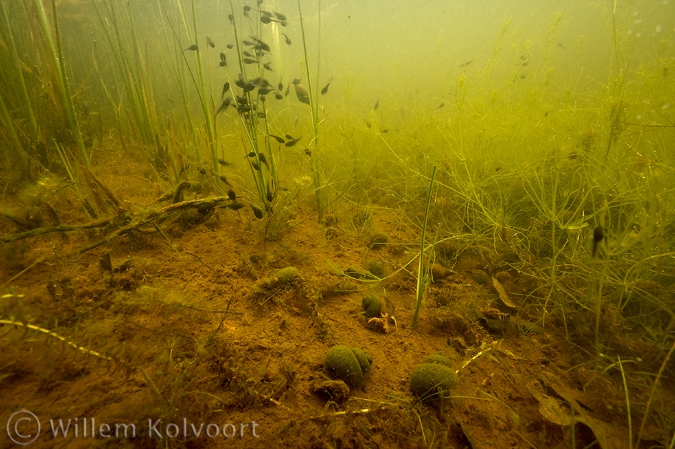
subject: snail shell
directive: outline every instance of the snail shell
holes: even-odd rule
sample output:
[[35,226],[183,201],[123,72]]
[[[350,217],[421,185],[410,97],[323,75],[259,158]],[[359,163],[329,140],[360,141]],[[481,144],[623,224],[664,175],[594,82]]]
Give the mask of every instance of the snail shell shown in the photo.
[[367,318],[379,318],[385,313],[389,316],[395,316],[395,308],[393,302],[386,297],[379,297],[375,295],[368,295],[363,297],[362,302],[364,313]]
[[410,377],[410,389],[412,393],[424,400],[444,395],[449,391],[455,388],[456,384],[456,373],[451,367],[451,361],[447,359],[443,353],[437,353],[429,356],[425,359],[423,363],[414,368]]
[[373,359],[371,355],[358,348],[350,348],[344,345],[336,345],[329,349],[324,364],[325,370],[335,378],[341,380],[351,387],[359,385],[363,383],[365,374],[369,369],[372,364]]

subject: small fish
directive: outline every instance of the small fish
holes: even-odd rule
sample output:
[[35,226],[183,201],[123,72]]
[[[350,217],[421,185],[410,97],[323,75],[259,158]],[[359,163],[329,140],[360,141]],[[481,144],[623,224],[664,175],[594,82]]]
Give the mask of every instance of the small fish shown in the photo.
[[287,20],[286,16],[278,12],[274,12],[274,14],[278,20],[284,21]]
[[443,108],[445,104],[443,102],[436,108],[439,109]]
[[292,83],[294,86],[300,83],[301,81],[302,80],[298,78],[294,78],[296,79],[293,79]]
[[268,202],[272,202],[274,200],[274,196],[271,190],[269,184],[267,187],[266,198]]
[[376,102],[376,104],[375,104],[373,109],[376,110],[378,109],[379,105],[379,98]]
[[262,23],[267,24],[271,23],[272,21],[272,19],[268,16],[262,15],[260,20],[261,20]]
[[275,93],[275,97],[277,100],[281,100],[285,97],[280,93]]
[[207,37],[206,35],[206,40],[209,47],[214,48],[215,48],[215,44],[208,35]]
[[235,47],[234,46],[233,44],[228,44],[226,45],[227,49],[231,49]]
[[599,243],[604,239],[604,231],[602,227],[603,226],[598,226],[594,228],[593,233],[592,257],[595,257]]
[[219,54],[221,61],[226,61],[226,56],[224,52],[220,52]]
[[521,60],[525,60],[526,59],[525,55],[521,55],[520,58]]
[[233,189],[229,189],[227,193],[228,197],[232,200],[235,201],[237,198],[236,194]]
[[261,10],[260,13],[268,17],[272,17],[272,12],[266,11]]
[[224,83],[221,95],[221,99],[224,97],[225,93],[229,92],[230,84],[231,83],[227,82],[225,83]]
[[261,219],[263,218],[263,213],[261,209],[254,205],[251,205],[251,207],[253,211],[256,218]]
[[473,59],[460,65],[461,68],[469,66],[471,63],[475,61],[475,59]]
[[225,67],[227,66],[226,61],[222,60],[219,62],[219,66],[221,67]]
[[310,99],[309,92],[305,87],[300,84],[296,84],[295,87],[296,95],[298,99],[300,102],[305,104],[310,105]]
[[266,165],[268,165],[268,163],[265,156],[263,155],[265,154],[259,153],[259,157],[260,161],[264,163]]
[[285,142],[285,140],[281,137],[274,135],[269,134],[269,137],[271,137],[275,139],[278,143],[284,144]]
[[[265,112],[259,111],[257,114],[258,118],[265,119],[266,117],[266,116]],[[264,101],[264,97],[262,95],[260,99]]]
[[242,104],[247,104],[248,102],[248,100],[246,96],[241,96],[237,95],[235,98],[237,102],[237,103]]
[[255,59],[249,58],[243,58],[243,62],[246,64],[255,64],[259,63],[259,61]]
[[251,111],[251,107],[248,105],[240,105],[237,107],[237,111],[240,113],[246,113]]
[[256,170],[259,171],[261,170],[261,168],[259,164],[257,162],[253,161],[254,162],[251,162],[252,167]]
[[294,139],[293,136],[292,136],[289,134],[285,134],[285,137],[290,140],[293,140]]
[[285,33],[281,33],[285,38],[285,42],[287,45],[291,45],[292,43],[290,39]]
[[289,95],[291,83],[290,85],[290,82],[284,94],[284,97],[287,97]]
[[526,75],[525,74],[521,74],[520,77],[520,79],[525,79],[526,77]]
[[249,52],[245,50],[244,49],[243,53],[245,56],[253,58],[255,56]]
[[217,109],[216,115],[225,110],[230,106],[231,100],[230,98],[226,98],[223,102],[218,110]]
[[372,126],[368,120],[364,119],[365,122],[368,129],[371,129],[371,125]]
[[327,84],[321,91],[321,95],[325,95],[328,91],[330,85],[332,81],[332,78]]
[[230,185],[226,177],[222,175],[218,177],[220,178],[219,179],[224,183],[228,185]]
[[385,129],[387,128],[383,129],[382,128],[381,133],[388,133],[389,131],[389,129]]
[[272,63],[266,63],[264,65],[263,63],[263,67],[267,70],[270,71],[274,71],[273,70],[270,65]]
[[242,43],[245,45],[249,46],[253,46],[255,45],[254,43],[247,40],[243,40]]
[[218,159],[217,163],[218,162],[221,166],[230,166],[231,164],[223,159]]
[[258,93],[261,95],[265,95],[269,94],[272,90],[273,89],[260,87],[258,90]]
[[279,82],[277,87],[279,91],[283,91],[283,82],[282,84],[283,77],[282,77]]
[[306,155],[310,156],[310,158],[312,154],[310,149],[309,151],[309,148],[306,148],[304,151]]
[[232,14],[228,14],[228,20],[232,23],[234,23],[234,16]]
[[194,51],[198,50],[198,45],[194,44],[193,44],[184,50],[185,51]]
[[244,92],[249,92],[255,89],[256,87],[255,83],[251,82],[249,82],[244,85]]
[[566,50],[566,48],[562,43],[558,42],[557,45],[564,50]]
[[521,65],[524,66],[530,65],[529,64],[529,62],[527,61],[523,61]]

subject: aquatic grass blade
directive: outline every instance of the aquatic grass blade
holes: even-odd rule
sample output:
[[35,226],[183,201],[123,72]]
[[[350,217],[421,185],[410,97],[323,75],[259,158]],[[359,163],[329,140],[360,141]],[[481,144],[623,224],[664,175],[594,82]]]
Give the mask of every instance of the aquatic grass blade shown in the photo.
[[416,307],[413,318],[412,327],[413,329],[417,329],[418,325],[418,320],[424,293],[424,258],[425,240],[428,216],[434,181],[437,167],[434,165],[428,191],[428,195],[425,212],[420,246],[420,252],[418,270],[418,275],[416,293],[417,300]]

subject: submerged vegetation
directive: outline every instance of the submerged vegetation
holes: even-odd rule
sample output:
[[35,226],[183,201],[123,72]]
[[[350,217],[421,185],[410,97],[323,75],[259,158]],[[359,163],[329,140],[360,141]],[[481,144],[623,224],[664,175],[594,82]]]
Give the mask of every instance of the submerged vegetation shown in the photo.
[[[525,441],[537,432],[523,423],[508,394],[453,390],[475,373],[442,365],[421,362],[437,349],[436,336],[475,369],[481,358],[495,360],[516,383],[509,364],[535,353],[547,354],[546,374],[518,388],[546,415],[537,447],[598,441],[601,447],[674,447],[673,377],[675,373],[675,81],[675,25],[658,23],[650,34],[645,26],[673,5],[646,6],[627,0],[602,1],[588,8],[606,30],[588,38],[572,12],[542,11],[532,29],[513,15],[480,27],[492,44],[452,45],[415,11],[393,10],[392,24],[404,30],[397,37],[371,16],[373,28],[364,32],[381,50],[350,47],[352,28],[360,27],[359,7],[319,1],[240,1],[158,0],[149,2],[20,0],[0,3],[0,141],[2,286],[0,344],[23,349],[35,334],[133,373],[135,368],[169,420],[188,396],[207,398],[196,414],[270,404],[292,415],[280,398],[293,389],[297,370],[320,370],[327,347],[368,349],[361,332],[408,336],[397,355],[409,370],[393,374],[376,406],[345,407],[349,388],[304,376],[316,396],[328,397],[325,413],[305,412],[313,421],[387,409],[419,437],[376,437],[363,430],[358,438],[410,447],[477,441],[466,422],[449,434],[427,407],[449,414],[443,400],[488,402],[510,416],[508,427]],[[225,336],[227,323],[242,313],[244,302],[254,310],[246,325],[276,309],[280,331],[304,338],[289,316],[301,316],[325,347],[292,366],[285,360],[274,375],[262,361],[248,372]],[[158,260],[141,267],[134,259],[145,250],[178,264],[196,260],[212,280],[190,279],[214,297],[228,290],[239,298],[239,309],[230,308],[232,300],[204,306],[180,288],[162,285]],[[125,316],[153,316],[177,326],[189,312],[191,330],[162,336],[160,355],[122,345],[131,335],[114,334]],[[602,410],[621,426],[602,426],[575,392],[607,394],[610,384],[623,400],[621,412]],[[442,374],[444,388],[429,392],[393,387],[417,365]],[[361,297],[384,289],[399,298],[398,311],[363,317]],[[86,260],[96,268],[101,286],[76,288],[57,271]],[[572,350],[565,369],[577,377],[566,386],[552,377],[548,359],[564,345]],[[534,338],[532,353],[495,349],[499,340]],[[367,384],[387,352],[373,351],[372,366],[354,385]],[[187,238],[206,229],[208,241],[188,251]],[[14,375],[12,360],[0,359],[0,382]],[[215,316],[216,329],[205,330],[194,313]],[[79,323],[97,329],[80,343]],[[433,406],[414,399],[445,395]],[[277,274],[292,268],[293,277],[282,282]],[[331,444],[341,439],[340,429],[331,430]],[[146,369],[154,356],[164,368]],[[338,307],[346,316],[334,319],[331,307]],[[100,337],[112,343],[85,347]],[[419,31],[428,41],[410,44]],[[581,422],[593,437],[577,434]],[[407,17],[420,28],[412,32]]]

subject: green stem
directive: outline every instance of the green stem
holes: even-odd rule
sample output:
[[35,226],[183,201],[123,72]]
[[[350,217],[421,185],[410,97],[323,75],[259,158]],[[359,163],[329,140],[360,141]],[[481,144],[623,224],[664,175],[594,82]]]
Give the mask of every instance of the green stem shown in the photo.
[[318,85],[320,62],[320,47],[321,25],[321,0],[318,1],[318,43],[317,58],[316,91],[313,92],[307,53],[306,37],[303,17],[301,9],[300,0],[298,0],[298,4],[305,60],[305,64],[310,102],[310,110],[312,123],[314,151],[312,151],[311,161],[314,180],[318,217],[320,223],[323,219],[323,213],[321,193],[322,193],[322,180],[315,158],[318,152]]
[[424,258],[425,240],[428,216],[434,181],[437,167],[435,165],[432,172],[425,212],[422,233],[420,248],[420,256],[418,269],[417,290],[417,302],[412,324],[412,329],[417,329],[419,314],[421,308],[424,291]]

